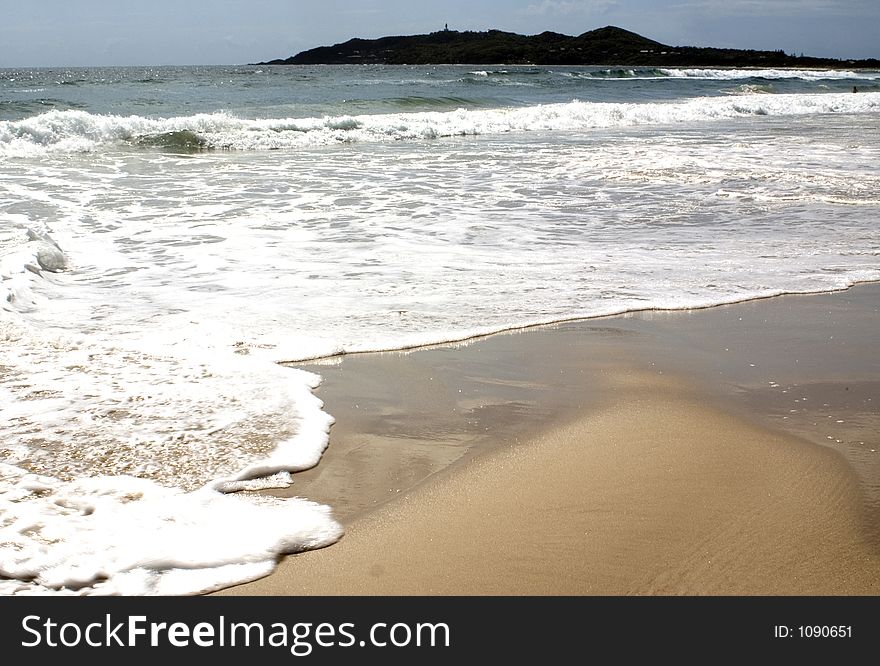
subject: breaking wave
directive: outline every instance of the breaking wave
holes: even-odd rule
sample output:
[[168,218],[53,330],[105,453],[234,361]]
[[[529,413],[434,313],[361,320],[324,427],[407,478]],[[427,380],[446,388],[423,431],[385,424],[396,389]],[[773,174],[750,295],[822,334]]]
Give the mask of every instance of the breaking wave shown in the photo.
[[784,116],[841,113],[880,113],[880,94],[872,92],[860,95],[844,93],[769,95],[754,94],[735,97],[706,97],[671,103],[598,103],[579,101],[523,107],[383,114],[313,118],[259,119],[239,118],[227,113],[202,114],[164,119],[135,116],[98,115],[76,110],[52,111],[23,120],[0,122],[0,154],[9,157],[26,156],[51,152],[89,152],[130,147],[176,150],[273,150],[351,142],[387,142],[403,140],[427,140],[443,137],[537,131],[579,131],[630,126],[693,123],[752,116]]
[[871,80],[880,79],[880,72],[857,72],[845,70],[770,69],[728,69],[706,68],[665,68],[656,70],[662,75],[674,78],[721,80],[751,79],[755,78],[768,79],[797,79],[809,81],[866,79]]
[[815,70],[786,68],[774,69],[715,68],[680,68],[636,67],[628,68],[622,67],[588,71],[560,72],[563,76],[586,79],[679,79],[728,81],[750,79],[819,81],[828,80],[880,80],[880,72],[872,71],[868,72],[862,71],[858,72],[845,70]]

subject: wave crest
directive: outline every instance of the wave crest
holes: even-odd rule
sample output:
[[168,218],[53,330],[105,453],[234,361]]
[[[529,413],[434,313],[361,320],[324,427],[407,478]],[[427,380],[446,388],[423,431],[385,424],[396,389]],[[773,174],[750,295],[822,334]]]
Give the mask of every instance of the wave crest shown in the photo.
[[85,152],[132,147],[177,150],[223,149],[232,150],[273,150],[353,142],[384,142],[402,140],[423,140],[441,137],[535,131],[573,131],[642,125],[678,124],[726,119],[754,115],[781,116],[880,112],[880,93],[856,94],[842,93],[772,95],[746,94],[735,97],[707,97],[669,103],[597,103],[580,101],[524,107],[384,114],[314,118],[244,119],[225,113],[202,114],[166,119],[96,115],[81,111],[52,111],[20,121],[0,122],[0,155],[14,157],[56,152]]
[[713,80],[761,79],[798,79],[808,81],[866,79],[872,80],[880,79],[880,72],[858,72],[843,70],[772,69],[728,69],[706,68],[663,68],[658,70],[661,75],[674,78],[702,79]]

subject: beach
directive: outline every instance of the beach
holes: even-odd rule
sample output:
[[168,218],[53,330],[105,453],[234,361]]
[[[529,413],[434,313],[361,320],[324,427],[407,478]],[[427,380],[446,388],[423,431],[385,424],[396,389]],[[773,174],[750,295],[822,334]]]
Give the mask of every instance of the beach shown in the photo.
[[[877,316],[880,70],[823,69],[345,64],[2,68],[0,79],[0,194],[0,595],[200,596],[228,588],[237,593],[549,593],[771,590],[869,592],[878,527]],[[793,536],[770,546],[764,533]]]
[[875,595],[880,585],[877,494],[880,417],[875,407],[880,385],[880,285],[875,283],[827,294],[785,296],[699,310],[643,312],[499,334],[460,344],[392,353],[356,355],[321,366],[324,383],[316,392],[336,419],[324,457],[318,466],[297,476],[287,493],[332,503],[346,535],[331,547],[285,557],[272,575],[219,594],[294,595]]

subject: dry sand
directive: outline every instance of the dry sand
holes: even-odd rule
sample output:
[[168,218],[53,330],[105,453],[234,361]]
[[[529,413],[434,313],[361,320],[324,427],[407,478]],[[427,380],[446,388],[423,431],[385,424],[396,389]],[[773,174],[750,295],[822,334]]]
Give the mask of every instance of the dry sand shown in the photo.
[[287,556],[271,576],[218,593],[257,595],[791,595],[876,595],[880,590],[877,499],[880,420],[875,407],[880,380],[880,285],[861,285],[844,293],[778,298],[695,312],[651,313],[572,323],[415,352],[349,357],[336,364],[315,367],[326,379],[318,393],[337,420],[326,456],[316,468],[297,476],[290,493],[329,503],[347,530],[343,540],[325,549]]

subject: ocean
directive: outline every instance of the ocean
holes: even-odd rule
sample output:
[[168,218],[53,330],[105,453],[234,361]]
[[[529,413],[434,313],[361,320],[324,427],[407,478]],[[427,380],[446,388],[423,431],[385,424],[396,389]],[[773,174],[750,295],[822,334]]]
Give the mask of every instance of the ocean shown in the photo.
[[343,533],[331,506],[240,491],[288,486],[332,444],[332,419],[315,393],[322,377],[291,366],[297,361],[455,341],[521,327],[647,309],[689,309],[782,294],[842,290],[858,282],[880,280],[880,71],[838,71],[502,66],[360,66],[0,69],[0,594],[193,595],[254,579],[272,572],[279,555],[333,544]]

